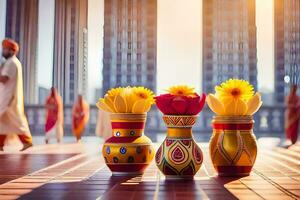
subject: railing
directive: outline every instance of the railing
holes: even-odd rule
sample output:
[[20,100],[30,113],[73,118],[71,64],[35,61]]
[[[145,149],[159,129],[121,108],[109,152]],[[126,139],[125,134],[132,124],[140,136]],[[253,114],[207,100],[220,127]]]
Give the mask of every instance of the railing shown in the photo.
[[[284,132],[284,105],[278,105],[274,106],[265,106],[261,107],[258,113],[254,116],[255,126],[254,131],[257,136],[269,135],[276,136],[282,136]],[[40,135],[44,134],[45,113],[45,109],[43,105],[27,105],[25,107],[26,113],[32,134],[35,135]],[[157,133],[161,133],[166,130],[165,126],[161,118],[162,114],[154,107],[148,114],[148,117],[146,127],[146,132],[154,137]],[[199,133],[204,134],[211,133],[211,121],[213,114],[206,106],[202,112],[201,112],[198,120],[193,130],[195,134]],[[91,106],[90,111],[90,120],[88,125],[86,129],[86,135],[94,135],[97,121],[98,110],[95,106]],[[66,105],[64,108],[64,128],[66,136],[71,134],[71,120],[72,106]]]

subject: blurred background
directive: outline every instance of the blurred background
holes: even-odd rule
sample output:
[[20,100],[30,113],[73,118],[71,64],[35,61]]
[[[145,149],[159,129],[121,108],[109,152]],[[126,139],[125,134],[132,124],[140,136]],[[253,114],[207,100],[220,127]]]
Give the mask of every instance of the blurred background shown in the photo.
[[[291,84],[299,85],[300,51],[300,0],[191,0],[187,1],[177,0],[11,0],[0,0],[0,40],[9,37],[20,43],[20,51],[18,55],[23,65],[24,94],[26,111],[33,135],[43,135],[45,118],[44,107],[45,100],[52,85],[56,87],[63,98],[65,109],[65,134],[71,136],[71,108],[79,93],[91,104],[90,120],[86,135],[94,135],[98,112],[95,103],[110,87],[133,85],[141,85],[147,87],[160,94],[167,88],[175,84],[186,84],[194,86],[198,92],[214,93],[214,86],[229,78],[240,78],[248,80],[263,96],[264,105],[255,116],[255,132],[258,137],[265,136],[284,137],[284,98],[289,93]],[[155,106],[149,113],[146,131],[154,141],[159,140],[160,134],[166,129]],[[195,137],[200,140],[208,140],[211,131],[210,122],[213,114],[205,107],[194,129]]]

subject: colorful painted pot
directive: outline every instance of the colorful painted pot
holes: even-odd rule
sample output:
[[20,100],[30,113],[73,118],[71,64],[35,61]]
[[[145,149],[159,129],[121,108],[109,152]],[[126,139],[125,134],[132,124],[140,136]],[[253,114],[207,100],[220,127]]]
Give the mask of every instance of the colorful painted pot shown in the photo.
[[167,135],[162,145],[161,145],[156,153],[156,158],[155,156],[156,163],[161,172],[168,178],[192,178],[200,168],[203,160],[203,155],[201,150],[196,143],[193,138],[192,127],[196,122],[197,116],[184,116],[168,115],[164,115],[163,119],[167,127]]
[[146,168],[152,160],[154,156],[154,149],[151,141],[148,137],[144,135],[144,130],[146,119],[146,114],[124,114],[114,113],[110,115],[111,119],[112,131],[113,136],[106,140],[106,142],[104,143],[102,152],[107,165],[114,175],[142,174]]
[[257,153],[256,137],[253,133],[253,128],[254,122],[252,116],[215,116],[212,121],[213,133],[210,142],[210,155],[213,165],[219,176],[244,176],[249,175],[255,162]]

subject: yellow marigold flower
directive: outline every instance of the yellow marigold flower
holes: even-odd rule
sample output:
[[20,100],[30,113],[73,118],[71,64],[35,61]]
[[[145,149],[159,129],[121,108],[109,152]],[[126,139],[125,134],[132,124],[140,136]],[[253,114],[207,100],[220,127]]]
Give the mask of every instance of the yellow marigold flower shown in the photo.
[[215,87],[216,93],[217,98],[218,98],[225,104],[229,103],[234,100],[242,100],[246,102],[252,97],[254,93],[254,89],[252,85],[247,81],[245,80],[234,79],[230,79],[225,82],[221,83],[221,85]]
[[154,102],[154,95],[153,91],[150,90],[150,89],[142,87],[133,87],[133,97],[134,101],[143,100],[149,101],[152,105]]
[[168,89],[167,91],[171,94],[177,96],[193,96],[195,93],[194,88],[184,85],[176,85],[178,86],[173,86]]

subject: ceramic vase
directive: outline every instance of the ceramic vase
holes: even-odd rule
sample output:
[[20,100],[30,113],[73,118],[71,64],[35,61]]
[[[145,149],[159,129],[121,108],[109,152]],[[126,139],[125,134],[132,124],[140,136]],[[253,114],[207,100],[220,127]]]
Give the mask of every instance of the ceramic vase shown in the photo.
[[123,114],[115,113],[110,114],[112,129],[112,137],[111,137],[105,141],[102,151],[106,164],[114,175],[131,175],[142,174],[147,166],[149,165],[152,160],[154,156],[154,149],[151,141],[148,137],[144,135],[144,130],[146,119],[147,114],[141,114],[121,113]]
[[253,128],[254,122],[252,116],[215,116],[212,121],[213,132],[210,141],[209,150],[210,148],[210,155],[213,165],[219,176],[245,176],[249,175],[255,162],[257,153],[257,148],[255,135],[253,133]]
[[192,127],[196,122],[197,116],[190,116],[164,115],[163,119],[167,127],[166,137],[164,141],[159,148],[156,153],[155,158],[156,163],[161,172],[165,175],[167,179],[171,179],[192,178],[200,168],[203,160],[203,155],[201,150],[194,140],[193,138]]

